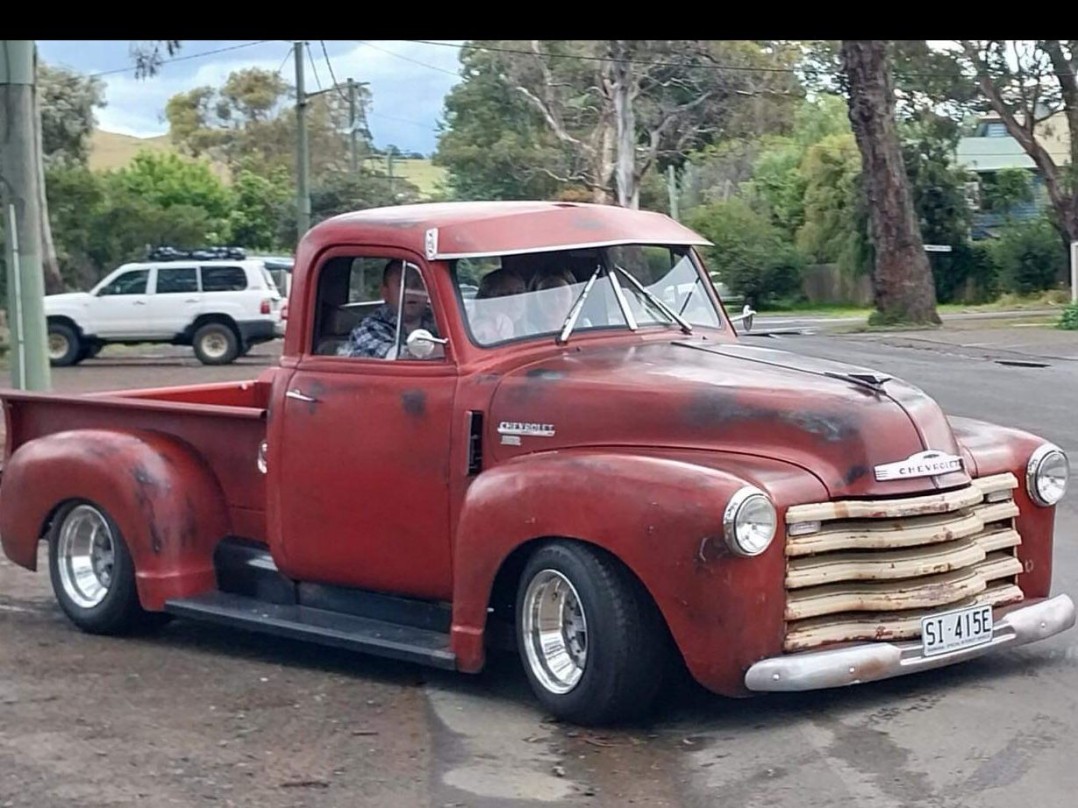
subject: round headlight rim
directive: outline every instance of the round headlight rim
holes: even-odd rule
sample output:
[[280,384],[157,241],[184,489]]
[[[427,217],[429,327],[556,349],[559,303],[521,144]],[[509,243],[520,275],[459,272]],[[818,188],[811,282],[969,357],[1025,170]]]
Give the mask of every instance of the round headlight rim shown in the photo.
[[[756,557],[762,554],[771,546],[778,532],[778,514],[777,509],[771,499],[764,490],[752,485],[745,485],[736,491],[731,497],[727,504],[723,518],[723,529],[725,543],[732,553],[739,557],[748,558]],[[751,552],[744,549],[737,541],[737,518],[744,506],[753,498],[759,498],[765,501],[774,515],[775,525],[770,539],[759,551]]]
[[[1027,492],[1035,504],[1042,507],[1053,507],[1061,501],[1063,494],[1054,502],[1048,502],[1041,497],[1037,483],[1037,479],[1046,459],[1054,453],[1060,454],[1069,473],[1070,469],[1070,462],[1066,454],[1058,445],[1051,443],[1044,443],[1033,452],[1027,464],[1026,484]],[[1064,495],[1066,491],[1066,482],[1064,488]]]

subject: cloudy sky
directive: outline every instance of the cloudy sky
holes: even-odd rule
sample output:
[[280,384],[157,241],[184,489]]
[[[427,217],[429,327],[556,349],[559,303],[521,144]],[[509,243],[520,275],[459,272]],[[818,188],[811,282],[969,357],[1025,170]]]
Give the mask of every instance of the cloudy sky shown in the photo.
[[[153,78],[135,80],[130,40],[54,41],[38,40],[39,58],[48,64],[67,67],[85,74],[100,74],[106,85],[106,107],[97,110],[98,128],[141,137],[166,134],[165,105],[170,96],[204,85],[219,87],[232,71],[253,66],[280,72],[292,84],[295,73],[290,41],[183,41],[181,51]],[[437,126],[442,114],[443,97],[458,80],[458,42],[445,40],[425,42],[388,40],[326,41],[309,41],[309,57],[305,64],[305,82],[308,93],[332,85],[331,73],[342,84],[349,78],[369,82],[373,100],[368,119],[376,147],[397,146],[402,150],[429,154],[436,148]]]

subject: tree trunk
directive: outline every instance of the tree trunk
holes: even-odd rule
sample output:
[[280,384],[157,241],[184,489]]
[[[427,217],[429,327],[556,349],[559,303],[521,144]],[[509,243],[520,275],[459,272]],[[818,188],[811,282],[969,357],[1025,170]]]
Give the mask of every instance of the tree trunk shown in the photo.
[[638,197],[636,193],[635,116],[631,97],[632,83],[632,66],[628,59],[628,50],[625,41],[614,41],[613,46],[614,67],[613,72],[613,96],[616,131],[616,177],[617,199],[619,206],[634,208],[638,207]]
[[850,120],[862,158],[863,184],[871,218],[871,233],[876,255],[874,281],[877,318],[884,323],[906,322],[939,324],[933,276],[925,251],[908,186],[895,119],[893,81],[886,41],[844,41],[841,48],[842,65],[848,83]]
[[37,168],[37,193],[40,212],[42,252],[41,256],[45,290],[46,294],[56,294],[66,291],[59,268],[48,209],[45,178],[40,103],[40,93],[35,86],[33,123],[34,129],[34,146]]

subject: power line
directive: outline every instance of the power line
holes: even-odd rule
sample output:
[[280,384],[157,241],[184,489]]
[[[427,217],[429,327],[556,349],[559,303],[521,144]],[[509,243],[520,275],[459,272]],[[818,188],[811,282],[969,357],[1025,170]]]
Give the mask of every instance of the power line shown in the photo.
[[367,113],[372,117],[382,118],[384,119],[407,123],[424,128],[430,131],[434,131],[436,127],[429,124],[423,123],[416,121],[389,115],[371,112]]
[[311,64],[316,83],[320,92],[323,90],[322,86],[310,47],[309,42],[304,42],[309,60]]
[[421,61],[386,49],[374,44],[369,41],[360,41],[360,45],[366,45],[387,54],[406,61],[454,76],[456,78],[460,78],[460,74],[456,72]]
[[[691,69],[705,69],[737,72],[800,75],[811,68],[806,66],[796,67],[782,67],[744,66],[718,63],[693,65]],[[608,56],[593,56],[581,54],[562,54],[546,52],[538,54],[531,50],[527,50],[483,45],[473,47],[492,52],[535,56],[539,55],[551,58],[601,62],[613,60]],[[915,79],[950,78],[952,74],[945,71],[903,71],[893,68],[895,74]],[[655,67],[687,68],[687,64],[658,61],[619,59],[623,63]],[[422,44],[459,49],[463,46],[452,43],[426,40],[403,40]],[[1070,73],[1063,74],[1053,71],[1039,71],[1040,77],[1070,77]],[[976,75],[967,75],[961,77],[971,82],[976,82]]]
[[294,48],[294,44],[290,45],[289,49],[276,72],[279,77],[281,73],[289,59],[292,56]]
[[340,88],[340,84],[335,75],[325,44],[325,40],[320,40],[321,47],[333,85],[344,100],[350,101],[349,97]]
[[[162,60],[162,65],[177,62],[189,60],[254,46],[268,42],[271,40],[261,40],[201,52]],[[133,72],[136,68],[134,66],[105,71],[88,74],[86,78],[92,78],[129,72]]]
[[[535,56],[540,55],[552,58],[573,59],[580,61],[593,61],[597,62],[612,61],[611,57],[605,56],[593,56],[581,54],[559,54],[547,52],[538,54],[530,50],[506,48],[482,45],[477,47],[482,50],[505,53]],[[800,72],[795,68],[765,67],[750,67],[715,63],[696,65],[692,67],[705,69],[780,74],[796,74]],[[662,66],[684,68],[688,66],[684,63],[679,63],[625,59],[616,60],[631,64],[657,67]],[[444,47],[460,48],[461,46],[450,43],[425,40],[405,40],[413,42]]]

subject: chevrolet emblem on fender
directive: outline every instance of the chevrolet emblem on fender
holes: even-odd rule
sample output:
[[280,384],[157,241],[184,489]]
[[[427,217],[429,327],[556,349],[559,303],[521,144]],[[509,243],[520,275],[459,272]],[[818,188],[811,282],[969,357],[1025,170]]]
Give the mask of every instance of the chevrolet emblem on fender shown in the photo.
[[962,458],[944,452],[928,450],[920,453],[916,453],[904,460],[886,464],[882,464],[875,467],[875,477],[877,481],[933,476],[964,470],[964,464]]

